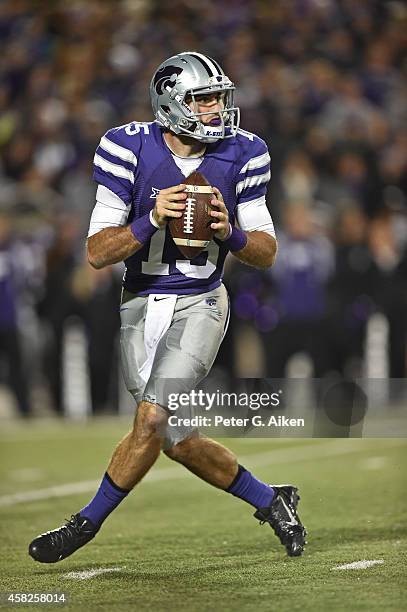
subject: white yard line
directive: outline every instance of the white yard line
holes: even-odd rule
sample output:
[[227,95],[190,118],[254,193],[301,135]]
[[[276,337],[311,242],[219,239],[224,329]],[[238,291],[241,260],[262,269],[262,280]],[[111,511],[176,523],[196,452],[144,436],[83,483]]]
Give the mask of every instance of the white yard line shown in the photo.
[[[245,465],[249,469],[270,465],[270,467],[276,465],[332,457],[365,451],[358,440],[346,440],[331,440],[314,445],[310,444],[294,448],[292,447],[248,455],[244,457],[239,457],[239,462]],[[55,497],[62,497],[77,494],[92,492],[100,485],[100,479],[76,482],[34,490],[0,496],[0,507],[6,507],[21,503],[25,503],[49,499]],[[193,477],[193,475],[184,468],[177,466],[152,470],[143,481],[147,483],[181,479]],[[392,440],[388,448],[405,444],[404,440]]]
[[64,484],[66,485],[59,485],[42,489],[34,490],[2,496],[0,498],[0,507],[11,506],[16,504],[37,501],[47,499],[54,497],[61,497],[73,494],[85,493],[94,489],[100,482],[92,479],[91,481],[86,481]]
[[361,468],[367,470],[376,470],[383,469],[386,465],[388,460],[386,457],[380,456],[372,456],[364,459],[362,461],[360,465]]
[[19,482],[23,483],[33,482],[43,479],[46,474],[45,470],[40,468],[32,467],[26,467],[28,468],[15,469],[10,471],[6,478],[12,482]]
[[384,564],[384,560],[381,559],[377,560],[363,560],[345,564],[336,566],[331,569],[333,570],[351,570],[366,569],[370,567],[375,565]]
[[74,572],[74,571],[62,575],[62,578],[69,579],[86,580],[105,573],[119,572],[127,568],[123,567],[114,567],[112,568],[97,568],[93,569]]

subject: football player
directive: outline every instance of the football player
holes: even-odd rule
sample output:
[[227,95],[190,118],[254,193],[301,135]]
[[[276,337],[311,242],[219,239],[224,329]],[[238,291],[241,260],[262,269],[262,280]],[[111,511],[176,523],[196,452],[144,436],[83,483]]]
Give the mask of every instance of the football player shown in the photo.
[[[133,428],[117,446],[95,497],[62,527],[38,536],[29,545],[29,554],[38,562],[51,563],[64,559],[95,536],[104,521],[151,468],[161,451],[207,482],[247,502],[256,509],[254,515],[262,523],[269,523],[291,557],[302,555],[305,543],[305,530],[297,514],[298,495],[295,486],[265,484],[240,465],[232,452],[217,442],[185,428],[170,428],[167,424],[168,412],[161,387],[164,380],[187,380],[192,389],[207,375],[215,358],[227,326],[229,311],[227,292],[222,282],[223,263],[229,251],[243,263],[260,268],[272,266],[276,255],[277,246],[272,220],[266,206],[265,196],[270,174],[270,159],[266,144],[257,136],[239,128],[239,110],[234,104],[234,85],[215,60],[196,52],[184,52],[169,58],[159,66],[151,81],[150,92],[155,121],[148,123],[133,122],[111,129],[102,137],[94,158],[94,178],[97,183],[96,203],[91,219],[87,245],[89,264],[98,269],[121,261],[125,262],[121,311],[121,358],[126,384],[137,404]],[[181,216],[186,204],[185,178],[198,168],[213,187],[212,213],[215,236],[205,251],[191,261],[181,256],[166,226],[169,219]]]

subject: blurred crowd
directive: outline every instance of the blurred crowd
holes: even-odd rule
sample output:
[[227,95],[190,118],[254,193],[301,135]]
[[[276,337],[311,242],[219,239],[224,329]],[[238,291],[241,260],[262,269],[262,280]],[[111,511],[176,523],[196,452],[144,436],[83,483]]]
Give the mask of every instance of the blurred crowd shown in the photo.
[[235,308],[230,333],[218,359],[220,366],[243,376],[237,365],[239,337],[246,324],[254,325],[262,354],[261,375],[283,377],[291,355],[305,351],[310,355],[315,377],[334,371],[362,377],[367,323],[377,311],[384,314],[388,323],[388,374],[402,379],[406,375],[407,239],[406,166],[407,156],[405,54],[407,9],[403,1],[355,0],[172,0],[70,0],[1,0],[0,5],[0,357],[0,382],[9,384],[21,414],[28,414],[46,398],[53,411],[63,412],[62,355],[67,321],[80,320],[88,343],[90,387],[94,412],[111,410],[117,396],[116,353],[121,266],[94,272],[84,260],[84,244],[96,189],[91,179],[93,152],[106,129],[133,120],[152,121],[148,90],[151,75],[165,57],[182,50],[194,49],[215,57],[237,86],[237,103],[241,108],[242,126],[266,139],[271,152],[273,177],[268,197],[281,249],[276,266],[269,272],[252,271],[230,260],[226,276]]

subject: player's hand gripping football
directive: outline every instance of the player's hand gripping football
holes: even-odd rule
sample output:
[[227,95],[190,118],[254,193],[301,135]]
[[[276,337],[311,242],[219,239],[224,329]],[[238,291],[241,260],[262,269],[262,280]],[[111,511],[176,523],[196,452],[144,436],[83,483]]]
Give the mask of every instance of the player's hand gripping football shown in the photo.
[[211,201],[211,206],[216,209],[209,214],[217,220],[211,224],[211,228],[216,230],[215,237],[222,241],[226,239],[230,232],[230,227],[228,211],[225,205],[223,197],[220,191],[215,187],[213,187],[214,196]]
[[160,190],[157,196],[155,206],[153,210],[153,218],[160,227],[163,227],[171,217],[181,217],[182,213],[185,208],[185,201],[187,197],[185,190],[186,185],[184,183],[164,189]]

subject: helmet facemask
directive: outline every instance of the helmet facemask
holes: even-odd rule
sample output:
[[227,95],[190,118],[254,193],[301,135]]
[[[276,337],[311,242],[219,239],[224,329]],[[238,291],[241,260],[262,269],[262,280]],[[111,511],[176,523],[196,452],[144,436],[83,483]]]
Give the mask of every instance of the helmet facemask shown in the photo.
[[[186,115],[185,119],[181,118],[179,122],[180,133],[190,136],[203,142],[215,142],[220,139],[223,139],[235,136],[239,125],[240,113],[239,108],[234,106],[234,87],[232,85],[227,89],[192,89],[185,94],[182,106]],[[218,110],[210,109],[200,112],[193,110],[198,108],[201,103],[195,97],[210,93],[217,94],[223,94],[223,99],[217,104],[223,106]],[[208,115],[214,116],[210,123],[205,123],[201,119]],[[212,121],[215,119],[219,119],[218,125]]]
[[[197,77],[197,68],[203,68],[196,61],[197,53],[184,53],[166,61],[153,77],[151,90],[153,108],[157,121],[175,134],[188,136],[205,143],[213,143],[219,140],[236,136],[240,120],[240,109],[234,105],[234,85],[226,75],[220,70],[213,76],[209,76],[203,69]],[[198,105],[197,96],[213,93],[224,93],[223,108],[216,110],[210,109],[198,112]],[[206,114],[219,118],[219,125],[205,124],[202,119]],[[195,60],[195,65],[191,71],[187,69],[191,64],[191,60]]]

